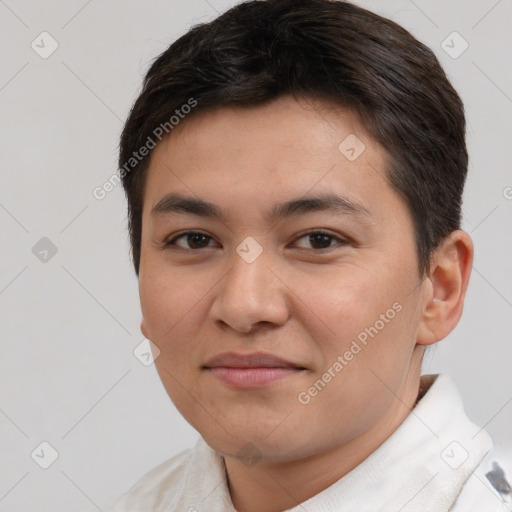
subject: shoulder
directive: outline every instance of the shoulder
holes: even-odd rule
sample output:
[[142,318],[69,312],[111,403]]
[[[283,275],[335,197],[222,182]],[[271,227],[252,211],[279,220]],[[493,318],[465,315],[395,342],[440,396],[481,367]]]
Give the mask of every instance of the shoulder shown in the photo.
[[450,512],[466,512],[469,510],[477,510],[480,512],[512,512],[512,488],[507,478],[507,474],[511,468],[510,461],[496,461],[496,454],[493,449],[482,461],[469,478],[463,488]]
[[205,450],[201,438],[194,447],[185,450],[165,461],[145,474],[125,493],[115,502],[109,512],[132,512],[144,510],[165,510],[169,504],[169,499],[178,499],[183,492],[188,474],[195,469],[190,466],[196,466],[197,453]]

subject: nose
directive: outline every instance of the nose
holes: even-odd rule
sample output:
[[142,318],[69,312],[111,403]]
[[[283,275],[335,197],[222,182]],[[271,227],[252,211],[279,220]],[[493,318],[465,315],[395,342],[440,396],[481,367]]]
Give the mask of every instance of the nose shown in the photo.
[[247,334],[262,326],[283,326],[290,316],[290,302],[288,298],[288,287],[272,269],[272,265],[263,255],[251,263],[246,262],[235,253],[231,268],[219,284],[218,292],[212,304],[210,314],[212,321],[223,328],[229,327],[241,333]]

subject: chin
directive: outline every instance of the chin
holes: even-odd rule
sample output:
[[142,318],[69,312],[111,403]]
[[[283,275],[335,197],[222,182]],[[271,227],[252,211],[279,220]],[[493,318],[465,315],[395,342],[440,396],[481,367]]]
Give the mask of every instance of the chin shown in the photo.
[[204,440],[220,455],[243,459],[247,457],[262,458],[271,463],[287,462],[306,455],[313,449],[313,444],[310,439],[296,437],[298,429],[283,429],[278,432],[279,428],[269,428],[267,424],[253,425],[242,425],[238,428],[231,426],[228,433],[221,429],[202,431],[198,429]]

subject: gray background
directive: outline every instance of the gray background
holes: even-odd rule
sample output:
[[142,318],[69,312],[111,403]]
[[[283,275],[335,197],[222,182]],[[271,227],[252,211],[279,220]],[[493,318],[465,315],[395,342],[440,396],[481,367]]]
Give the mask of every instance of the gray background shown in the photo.
[[[56,1],[0,0],[0,231],[0,300],[1,330],[0,386],[0,510],[67,512],[104,509],[147,470],[192,444],[199,435],[182,419],[166,395],[153,365],[145,366],[132,353],[142,340],[137,284],[129,258],[124,195],[118,186],[100,202],[91,193],[115,172],[118,139],[123,122],[135,98],[148,63],[191,25],[210,19],[234,3],[223,0],[161,1]],[[512,17],[511,0],[452,1],[399,0],[386,2],[364,1],[357,2],[400,23],[435,51],[466,104],[471,165],[465,197],[464,226],[476,244],[476,258],[463,318],[456,330],[425,357],[425,372],[449,372],[460,388],[470,417],[490,432],[499,451],[510,461],[512,413],[511,274],[511,239],[512,177],[509,170],[511,159],[512,81],[510,21]],[[456,59],[446,53],[440,45],[455,30],[470,44],[467,50]],[[51,455],[38,447],[43,440],[51,444],[60,456],[47,470],[38,466]],[[55,52],[44,60],[30,45],[34,41],[39,52],[50,51],[52,42],[42,31],[47,31],[59,46]],[[452,37],[446,41],[458,53],[463,42]]]

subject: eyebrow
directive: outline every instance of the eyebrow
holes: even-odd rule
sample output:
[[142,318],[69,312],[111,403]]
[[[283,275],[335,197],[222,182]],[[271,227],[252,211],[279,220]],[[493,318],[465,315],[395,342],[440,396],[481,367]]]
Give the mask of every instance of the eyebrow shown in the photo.
[[[264,216],[267,221],[274,221],[294,216],[302,215],[319,211],[326,211],[338,214],[348,214],[366,217],[371,217],[369,210],[360,203],[346,197],[333,194],[322,194],[305,196],[277,204]],[[223,222],[227,222],[227,216],[219,206],[207,201],[174,193],[168,193],[151,209],[151,216],[176,213],[188,214],[197,216],[217,218]]]

